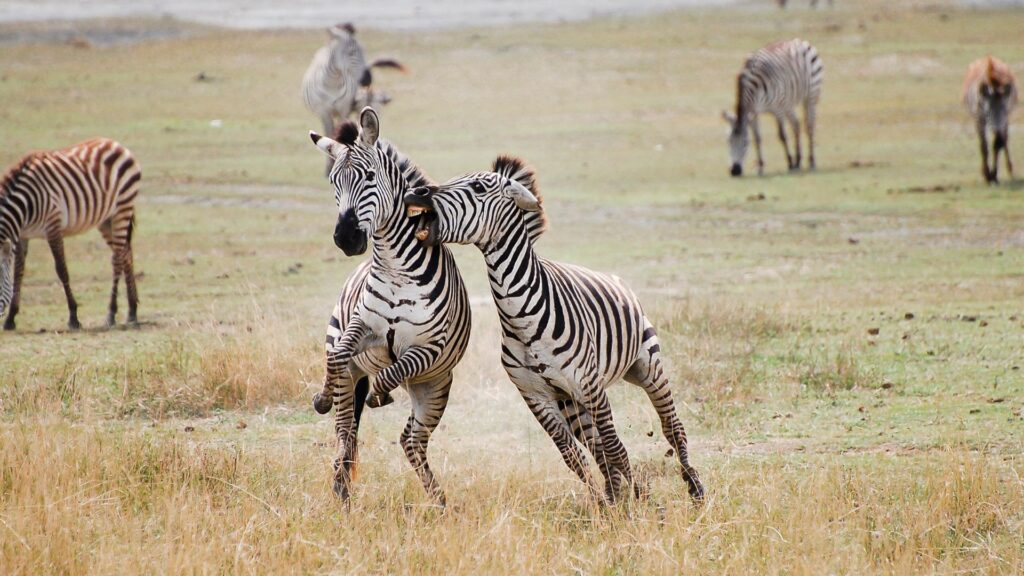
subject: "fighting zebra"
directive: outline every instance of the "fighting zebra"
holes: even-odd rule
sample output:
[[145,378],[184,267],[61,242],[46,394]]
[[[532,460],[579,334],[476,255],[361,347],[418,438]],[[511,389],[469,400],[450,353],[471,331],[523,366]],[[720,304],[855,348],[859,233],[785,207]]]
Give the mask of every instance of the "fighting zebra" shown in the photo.
[[57,275],[63,286],[69,311],[68,327],[74,331],[80,328],[76,301],[72,293],[64,252],[63,238],[97,227],[112,251],[113,283],[107,317],[107,326],[115,324],[119,278],[124,277],[128,295],[128,323],[137,323],[137,293],[133,269],[132,236],[134,225],[134,203],[139,190],[140,169],[131,152],[111,139],[97,138],[60,150],[31,153],[24,157],[7,172],[0,183],[0,316],[9,307],[3,329],[13,331],[20,306],[21,289],[29,240],[33,238],[46,238],[53,255]]
[[645,488],[633,480],[628,455],[615,430],[606,389],[622,378],[644,389],[658,413],[664,434],[676,452],[691,496],[697,500],[703,499],[703,488],[694,469],[689,465],[686,433],[676,413],[655,330],[633,293],[619,278],[540,258],[532,246],[536,230],[544,224],[534,216],[542,207],[534,173],[517,158],[498,157],[492,171],[467,175],[438,186],[425,186],[414,189],[405,199],[408,214],[417,218],[417,238],[430,247],[448,243],[475,244],[483,254],[503,333],[501,357],[503,366],[530,409],[557,446],[566,464],[593,490],[593,483],[576,439],[590,450],[605,478],[605,497],[613,501],[626,483],[639,498]]
[[[800,138],[800,124],[794,109],[801,103],[804,109],[804,121],[809,142],[809,169],[816,168],[814,151],[815,109],[820,97],[823,78],[823,65],[816,49],[804,40],[796,39],[769,45],[759,50],[749,57],[739,75],[735,116],[723,111],[723,117],[730,125],[729,145],[732,165],[730,172],[732,176],[740,176],[749,144],[749,131],[753,132],[757,157],[758,176],[763,174],[763,161],[758,116],[762,112],[771,113],[777,119],[779,137],[784,147],[789,171],[800,170],[801,161]],[[785,118],[789,120],[795,143],[795,155],[790,154],[784,123]]]
[[[377,107],[390,101],[390,96],[386,94],[377,95],[371,88],[372,82],[371,67],[392,68],[404,71],[404,66],[396,60],[385,58],[376,60],[368,65],[361,46],[355,37],[355,29],[351,23],[342,23],[328,28],[328,44],[318,49],[305,73],[302,83],[302,92],[305,106],[321,120],[324,135],[334,136],[340,124],[354,112],[366,106]],[[327,168],[328,174],[332,164],[328,160]]]
[[340,142],[311,132],[312,141],[334,161],[330,175],[339,212],[333,240],[349,256],[365,253],[369,235],[373,240],[371,263],[350,281],[339,305],[338,332],[327,355],[327,373],[322,391],[314,397],[314,407],[321,415],[335,408],[335,425],[339,443],[335,470],[334,491],[347,499],[351,480],[349,462],[355,462],[355,416],[361,408],[359,383],[367,376],[373,376],[373,393],[366,402],[371,408],[391,403],[390,392],[402,385],[411,397],[412,411],[399,440],[407,457],[427,492],[438,505],[445,506],[445,495],[430,469],[427,459],[428,440],[445,411],[452,382],[452,370],[464,355],[470,335],[471,315],[467,293],[451,252],[445,247],[422,246],[415,238],[415,222],[406,216],[402,201],[411,184],[421,186],[431,181],[387,141],[379,139],[379,118],[370,107],[360,114],[361,129],[351,122],[343,123]]
[[[982,159],[982,173],[987,183],[994,184],[998,183],[998,162],[1000,151],[1005,151],[1006,166],[1011,179],[1013,178],[1013,166],[1008,145],[1010,116],[1018,101],[1018,92],[1015,78],[1010,68],[1001,60],[989,56],[971,63],[964,81],[962,98],[965,106],[975,120],[980,143]],[[993,138],[992,152],[993,160],[989,168],[989,152],[987,138],[988,132],[992,132]]]

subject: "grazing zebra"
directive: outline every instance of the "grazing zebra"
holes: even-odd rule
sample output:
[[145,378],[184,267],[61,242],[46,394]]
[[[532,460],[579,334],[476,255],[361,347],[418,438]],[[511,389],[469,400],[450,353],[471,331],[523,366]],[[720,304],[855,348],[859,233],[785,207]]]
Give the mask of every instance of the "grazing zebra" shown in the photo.
[[[759,50],[749,57],[739,75],[735,116],[723,111],[723,116],[730,126],[729,144],[732,164],[731,176],[742,175],[742,166],[749,144],[748,130],[753,132],[757,157],[758,175],[764,174],[758,115],[763,112],[771,113],[777,120],[779,136],[784,147],[789,171],[799,170],[801,164],[800,125],[794,109],[802,102],[804,109],[804,118],[809,144],[809,168],[815,169],[814,143],[815,109],[820,97],[823,77],[823,66],[816,49],[806,41],[796,39],[772,44]],[[795,142],[795,155],[790,154],[783,120],[788,118]]]
[[[987,183],[998,183],[998,162],[1000,151],[1005,151],[1006,166],[1011,179],[1013,178],[1013,166],[1008,145],[1009,129],[1009,119],[1018,101],[1018,92],[1015,78],[1008,65],[989,55],[972,63],[969,67],[963,86],[963,101],[969,112],[975,119],[982,157],[982,173]],[[990,130],[993,134],[993,144],[992,149],[993,159],[990,169],[987,136]]]
[[[366,404],[374,407],[391,403],[390,392],[401,385],[408,391],[413,409],[399,442],[429,495],[442,507],[446,499],[427,462],[427,444],[446,407],[454,369],[467,348],[472,321],[467,293],[451,252],[445,247],[422,246],[415,238],[416,224],[404,212],[402,200],[411,185],[426,185],[431,181],[389,143],[379,139],[379,118],[371,108],[364,109],[360,117],[361,130],[352,122],[343,123],[340,142],[311,132],[311,138],[334,162],[330,175],[339,211],[333,240],[349,256],[366,252],[368,236],[373,237],[373,256],[358,291],[351,280],[342,299],[347,316],[339,319],[333,345],[327,355],[327,374],[322,392],[314,398],[314,407],[322,415],[334,407],[339,444],[338,463],[349,462],[354,439],[355,397],[363,375],[373,375],[373,392]],[[334,489],[339,496],[348,497],[349,471],[343,464],[336,469]],[[359,359],[370,354],[368,362]]]
[[[302,91],[306,107],[321,120],[324,135],[334,135],[338,126],[354,112],[366,106],[376,106],[390,101],[390,96],[374,99],[374,92],[369,91],[372,81],[371,67],[388,67],[404,71],[403,65],[394,59],[378,59],[368,65],[361,46],[355,37],[355,29],[350,23],[342,23],[328,29],[329,42],[316,52],[303,78]],[[328,173],[331,167],[329,161],[327,167]]]
[[492,171],[467,175],[438,186],[420,186],[406,196],[407,213],[418,218],[417,237],[429,247],[449,243],[475,244],[483,253],[503,333],[502,364],[532,412],[554,441],[567,465],[589,486],[591,482],[577,439],[590,450],[606,478],[605,496],[613,501],[625,481],[639,497],[643,488],[633,481],[626,451],[615,431],[606,388],[623,378],[643,388],[657,410],[665,436],[676,451],[692,498],[700,500],[704,492],[695,470],[689,465],[686,434],[675,410],[655,330],[632,291],[616,277],[540,258],[533,249],[533,238],[543,222],[536,219],[541,203],[534,175],[518,158],[498,157]]
[[134,203],[139,190],[140,169],[131,152],[111,139],[97,138],[61,150],[31,153],[15,164],[0,180],[0,315],[10,306],[3,328],[12,331],[20,305],[21,289],[29,238],[46,238],[54,258],[57,275],[63,285],[69,310],[68,328],[75,330],[80,328],[76,301],[72,293],[64,253],[63,238],[97,226],[104,239],[112,251],[113,283],[107,318],[107,325],[115,324],[119,278],[124,276],[128,294],[128,323],[137,323],[137,293],[133,270],[132,235],[135,220]]

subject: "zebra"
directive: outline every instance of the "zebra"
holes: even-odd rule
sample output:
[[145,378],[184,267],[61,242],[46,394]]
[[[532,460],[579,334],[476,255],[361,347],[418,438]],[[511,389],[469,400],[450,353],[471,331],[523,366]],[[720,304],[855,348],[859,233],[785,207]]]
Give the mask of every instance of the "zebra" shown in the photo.
[[[353,112],[367,106],[377,107],[390,101],[390,96],[374,99],[374,93],[369,90],[372,83],[372,68],[393,68],[405,72],[404,66],[396,60],[388,58],[378,59],[367,65],[362,48],[355,36],[355,27],[349,23],[339,23],[327,29],[329,37],[328,44],[318,49],[304,75],[302,83],[302,94],[306,107],[321,120],[324,135],[333,136],[341,122],[349,118]],[[326,169],[328,173],[332,165],[329,161]]]
[[97,227],[112,252],[113,283],[106,322],[109,327],[115,325],[119,279],[124,277],[128,295],[128,324],[137,324],[137,292],[133,268],[132,238],[135,221],[134,204],[139,191],[140,168],[131,152],[113,139],[99,138],[79,143],[65,149],[30,153],[14,164],[0,181],[0,314],[8,310],[4,330],[16,329],[15,318],[20,308],[21,289],[29,240],[33,238],[46,238],[53,255],[57,275],[63,286],[69,311],[68,328],[75,331],[81,328],[77,312],[77,304],[71,289],[64,251],[64,238]]
[[[823,65],[816,49],[804,40],[794,39],[769,45],[759,50],[749,57],[738,77],[737,102],[735,116],[723,111],[722,116],[730,126],[729,146],[732,163],[730,173],[735,177],[742,175],[742,166],[749,144],[748,130],[753,132],[757,157],[758,176],[763,174],[763,163],[758,115],[764,111],[775,115],[778,126],[778,133],[784,147],[789,171],[800,170],[801,160],[799,120],[794,110],[798,104],[803,104],[806,129],[809,142],[809,169],[814,170],[816,166],[814,152],[815,110],[820,97],[823,78]],[[791,155],[785,132],[784,119],[788,119],[795,142],[795,155]]]
[[[778,4],[780,8],[785,9],[789,0],[777,0],[777,4]],[[809,4],[811,8],[817,8],[819,0],[810,0]],[[828,0],[828,4],[831,8],[834,4],[834,0]]]
[[[998,162],[1000,151],[1004,149],[1007,171],[1013,180],[1013,166],[1008,145],[1010,116],[1018,101],[1018,92],[1015,78],[1009,66],[997,58],[990,56],[972,62],[964,80],[962,95],[963,102],[969,112],[975,119],[982,157],[982,174],[988,184],[998,184]],[[990,169],[987,135],[990,130],[994,135],[992,148],[993,160]]]
[[532,245],[538,229],[545,224],[536,217],[542,206],[534,172],[519,158],[501,156],[493,164],[492,171],[467,175],[436,186],[418,186],[405,197],[407,213],[417,218],[417,238],[429,247],[448,243],[475,244],[484,255],[493,298],[498,309],[503,336],[501,355],[504,368],[538,421],[556,444],[566,465],[586,484],[593,489],[583,454],[574,438],[588,447],[605,476],[605,498],[613,502],[625,482],[639,498],[645,489],[633,480],[626,450],[615,431],[606,388],[623,378],[645,390],[658,413],[665,436],[677,454],[690,495],[699,502],[705,492],[695,469],[689,464],[686,433],[676,414],[656,332],[633,292],[619,278],[538,257]]
[[373,238],[372,256],[358,290],[350,284],[344,310],[327,357],[327,373],[322,391],[314,397],[314,409],[324,415],[334,406],[339,448],[334,481],[335,494],[347,499],[350,479],[348,463],[355,443],[353,427],[358,384],[364,376],[373,376],[373,388],[365,403],[373,408],[391,403],[390,392],[400,385],[408,391],[413,408],[399,441],[426,491],[438,506],[445,506],[445,494],[428,466],[427,444],[446,407],[452,380],[452,370],[466,352],[471,328],[471,314],[467,292],[452,255],[446,247],[423,246],[415,240],[415,222],[406,216],[401,200],[411,185],[424,186],[431,181],[391,144],[379,138],[379,119],[374,109],[363,109],[358,127],[351,121],[343,123],[339,141],[310,132],[311,140],[334,161],[330,175],[339,212],[333,240],[349,257],[366,252],[368,236]]

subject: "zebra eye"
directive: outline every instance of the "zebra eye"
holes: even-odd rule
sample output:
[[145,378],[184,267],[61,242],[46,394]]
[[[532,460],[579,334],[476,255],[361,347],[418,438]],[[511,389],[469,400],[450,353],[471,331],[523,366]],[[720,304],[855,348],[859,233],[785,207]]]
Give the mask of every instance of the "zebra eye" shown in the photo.
[[366,178],[367,182],[372,183],[374,182],[375,178],[375,172],[370,170],[367,174]]
[[470,185],[473,191],[477,193],[482,193],[484,192],[484,188],[478,181],[474,180],[475,181],[472,181]]

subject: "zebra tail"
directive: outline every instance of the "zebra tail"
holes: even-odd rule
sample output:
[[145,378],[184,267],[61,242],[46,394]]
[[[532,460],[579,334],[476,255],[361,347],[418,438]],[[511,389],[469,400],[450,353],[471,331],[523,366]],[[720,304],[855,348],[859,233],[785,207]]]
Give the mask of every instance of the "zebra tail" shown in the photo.
[[127,247],[131,245],[135,223],[136,218],[134,214],[130,218],[127,231],[126,242]]
[[388,58],[380,58],[373,61],[370,65],[371,68],[392,68],[404,73],[408,71],[406,67],[396,59]]

